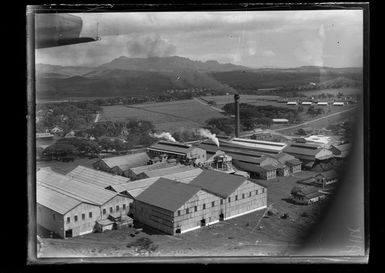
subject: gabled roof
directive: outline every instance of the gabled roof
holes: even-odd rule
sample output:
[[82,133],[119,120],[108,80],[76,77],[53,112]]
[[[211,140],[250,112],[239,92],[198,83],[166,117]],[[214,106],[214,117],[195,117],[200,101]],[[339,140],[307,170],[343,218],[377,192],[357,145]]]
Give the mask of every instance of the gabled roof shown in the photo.
[[287,165],[293,166],[302,164],[302,163],[299,159],[295,158],[294,159],[288,160],[285,162]]
[[195,147],[188,145],[176,142],[160,141],[158,143],[154,144],[147,148],[149,150],[154,150],[168,152],[183,154],[185,154],[189,152],[195,148]]
[[38,170],[36,178],[37,183],[43,184],[44,186],[62,193],[73,198],[86,202],[98,205],[102,205],[119,194],[98,187],[92,186],[63,175],[62,175],[46,169],[42,170]]
[[[286,147],[285,147],[283,151],[286,153],[290,153],[304,155],[314,156],[318,154],[324,148],[318,148],[317,146],[313,145],[306,147],[305,144],[298,145],[296,144],[292,144]],[[311,144],[306,144],[309,145]]]
[[190,170],[191,170],[192,167],[187,166],[183,165],[175,165],[177,166],[173,166],[166,168],[158,169],[142,172],[148,177],[158,177],[167,175],[175,173],[184,172]]
[[136,175],[146,171],[156,170],[159,169],[171,167],[176,165],[175,163],[161,162],[158,163],[136,167],[129,169]]
[[116,175],[112,175],[112,174],[96,170],[82,166],[79,166],[66,175],[68,177],[84,183],[96,186],[103,188],[105,188],[108,186],[118,184],[126,183],[131,180],[130,179],[122,176]]
[[108,167],[112,168],[116,166],[120,168],[120,169],[124,171],[130,168],[135,167],[141,166],[145,165],[150,158],[147,154],[146,152],[139,152],[141,153],[137,153],[126,155],[121,156],[106,158],[102,159],[102,160]]
[[[135,198],[137,196],[148,187],[158,180],[161,177],[152,177],[150,178],[142,179],[118,185],[111,186],[112,189],[119,193],[128,192],[131,196]],[[163,177],[168,179],[173,180],[184,183],[188,183],[200,174],[203,170],[199,168],[194,168],[184,172],[175,173],[163,176]]]
[[201,174],[199,175],[188,184],[199,187],[206,191],[218,196],[225,198],[230,195],[247,180],[245,177],[235,175],[227,174],[220,172],[209,170],[203,170]]
[[83,202],[72,197],[66,195],[62,193],[46,187],[41,184],[37,184],[36,190],[36,199],[37,203],[46,207],[62,215],[66,214],[68,212]]
[[320,175],[326,178],[327,179],[331,179],[338,178],[338,173],[334,170],[328,170],[330,171],[325,171],[318,174],[315,176],[319,176]]
[[177,210],[182,206],[197,193],[200,191],[200,187],[195,187],[190,185],[163,178],[160,178],[135,198],[137,199],[135,200],[145,203],[161,208],[168,210],[173,212]]

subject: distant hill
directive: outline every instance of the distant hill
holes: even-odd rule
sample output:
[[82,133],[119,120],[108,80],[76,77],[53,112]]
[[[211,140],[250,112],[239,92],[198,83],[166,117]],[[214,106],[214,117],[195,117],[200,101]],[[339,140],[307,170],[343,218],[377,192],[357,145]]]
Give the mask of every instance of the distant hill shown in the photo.
[[[334,68],[310,66],[303,66],[298,68],[278,69],[265,68],[259,69],[255,69],[251,71],[239,71],[217,72],[211,72],[210,74],[213,78],[222,83],[230,86],[239,91],[257,90],[267,88],[286,87],[303,86],[308,84],[311,82],[319,85],[327,82],[331,83],[337,79],[344,79],[344,86],[349,86],[349,84],[356,86],[362,83],[362,68]],[[340,88],[336,83],[335,88]]]
[[254,91],[258,89],[293,86],[304,86],[311,82],[318,84],[323,83],[327,86],[343,86],[356,85],[362,83],[362,68],[338,68],[307,66],[297,68],[281,69],[272,68],[254,69],[229,63],[223,64],[216,61],[194,61],[187,58],[175,56],[171,57],[132,58],[122,56],[102,65],[95,67],[83,67],[36,64],[37,75],[36,79],[37,93],[38,98],[45,99],[61,99],[69,97],[99,97],[122,96],[138,96],[159,95],[168,90],[180,90],[192,88],[204,88],[220,92],[237,92]]
[[115,59],[108,63],[99,66],[100,69],[121,69],[126,70],[149,71],[167,71],[165,72],[174,71],[198,71],[202,72],[213,71],[223,71],[246,70],[250,70],[250,68],[243,66],[235,65],[230,63],[222,64],[216,61],[208,61],[204,62],[198,61],[194,61],[187,58],[177,56],[167,57],[134,58],[130,58],[123,56]]

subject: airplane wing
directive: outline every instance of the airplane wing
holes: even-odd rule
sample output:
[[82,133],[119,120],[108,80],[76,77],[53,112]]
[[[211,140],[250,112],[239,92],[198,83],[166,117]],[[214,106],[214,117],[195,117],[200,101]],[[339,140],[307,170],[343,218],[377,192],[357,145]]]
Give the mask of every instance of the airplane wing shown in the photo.
[[80,37],[83,25],[83,21],[80,17],[69,14],[61,13],[63,14],[58,13],[54,14],[36,14],[35,21],[35,49],[62,46],[66,45],[90,42],[97,41],[99,38],[89,37]]

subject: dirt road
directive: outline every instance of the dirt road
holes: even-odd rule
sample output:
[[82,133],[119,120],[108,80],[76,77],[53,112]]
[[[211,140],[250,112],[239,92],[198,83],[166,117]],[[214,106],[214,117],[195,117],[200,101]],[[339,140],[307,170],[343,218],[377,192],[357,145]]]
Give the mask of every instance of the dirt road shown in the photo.
[[276,132],[278,131],[291,130],[289,129],[299,128],[305,125],[308,125],[321,120],[327,119],[333,116],[334,116],[347,112],[354,110],[355,110],[359,107],[354,107],[352,108],[338,112],[322,117],[305,122],[300,124],[278,129],[273,130],[271,130]]

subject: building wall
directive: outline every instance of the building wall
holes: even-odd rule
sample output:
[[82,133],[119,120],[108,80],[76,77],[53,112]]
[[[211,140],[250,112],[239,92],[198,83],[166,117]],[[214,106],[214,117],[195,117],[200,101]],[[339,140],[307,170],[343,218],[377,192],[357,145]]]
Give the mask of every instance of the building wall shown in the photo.
[[[101,218],[99,219],[104,219],[108,218],[108,215],[112,213],[116,213],[127,214],[129,211],[130,205],[133,201],[134,200],[126,196],[118,195],[113,198],[101,206],[100,211]],[[119,210],[118,212],[116,206],[119,206]],[[125,204],[125,209],[123,209],[123,204]]]
[[144,224],[152,227],[165,233],[170,234],[174,234],[174,227],[173,223],[174,213],[165,209],[159,208],[146,203],[135,200],[135,212],[134,219]]
[[46,229],[51,231],[63,238],[64,238],[64,216],[44,206],[37,203],[37,222],[38,224]]
[[187,154],[187,158],[192,158],[196,157],[197,158],[195,162],[198,163],[202,163],[202,164],[206,161],[207,155],[206,156],[206,151],[200,148],[194,148],[188,153]]
[[[220,221],[220,214],[223,213],[224,219],[235,217],[259,209],[266,207],[267,201],[267,189],[250,181],[245,181],[236,191],[229,196],[230,202],[228,198],[221,198],[205,191],[201,190],[177,210],[173,212],[135,200],[135,219],[142,223],[169,234],[176,235],[178,228],[181,233],[202,227],[201,226],[201,220],[204,219],[206,226]],[[212,205],[214,201],[214,206]]]
[[[174,213],[174,232],[179,228],[182,233],[189,230],[201,227],[201,220],[205,219],[206,226],[211,224],[211,223],[219,221],[219,216],[221,208],[220,201],[221,198],[210,193],[200,190],[197,194],[188,201]],[[187,209],[190,211],[187,213]],[[205,208],[202,207],[205,206]]]
[[[227,198],[222,207],[225,215],[225,219],[236,216],[239,214],[247,213],[247,212],[266,207],[267,203],[267,189],[257,184],[250,181],[245,181],[240,187]],[[244,199],[243,197],[242,193],[244,195]],[[230,202],[228,201],[230,197]]]
[[299,165],[291,166],[290,165],[290,169],[291,173],[297,173],[301,171],[301,164],[297,164]]
[[[96,220],[100,219],[101,215],[99,206],[83,203],[78,206],[65,214],[63,219],[64,221],[64,232],[72,228],[72,237],[75,237],[84,234],[90,233],[94,231],[95,225]],[[75,221],[75,216],[77,216],[77,221]],[[92,213],[91,218],[89,213]],[[84,219],[82,218],[84,214]],[[69,217],[69,222],[67,221]]]
[[278,176],[288,176],[289,174],[289,169],[288,167],[286,168],[278,168],[276,174]]

